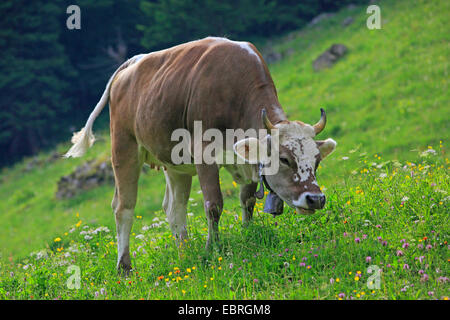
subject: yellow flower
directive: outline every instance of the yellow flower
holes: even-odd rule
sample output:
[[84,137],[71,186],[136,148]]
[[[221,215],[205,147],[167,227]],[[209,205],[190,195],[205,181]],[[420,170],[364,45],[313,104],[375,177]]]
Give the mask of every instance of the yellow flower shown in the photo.
[[221,257],[219,257],[218,260],[220,262],[224,259]]
[[191,273],[191,269],[189,268],[188,268],[185,270],[189,273]]
[[336,280],[336,282],[340,282],[340,278],[336,278],[335,282]]
[[353,279],[356,281],[359,281],[360,278],[357,276]]
[[353,273],[351,271],[347,274],[351,275]]
[[62,240],[60,239],[62,238],[58,237],[54,239],[54,242],[59,242]]
[[185,290],[182,290],[182,291],[183,296],[186,292]]
[[79,228],[82,222],[82,220],[78,221],[80,222],[77,222],[75,226],[78,228],[78,226]]
[[233,188],[234,186],[236,189],[237,185],[235,181],[234,181],[232,181]]

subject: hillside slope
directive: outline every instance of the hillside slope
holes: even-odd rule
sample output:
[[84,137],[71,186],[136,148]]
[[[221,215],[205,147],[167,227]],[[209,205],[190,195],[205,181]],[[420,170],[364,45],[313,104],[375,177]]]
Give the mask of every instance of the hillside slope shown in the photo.
[[[378,161],[399,160],[402,164],[406,160],[415,161],[418,153],[410,151],[426,149],[428,145],[438,146],[440,140],[448,141],[449,118],[448,63],[449,52],[447,20],[450,7],[449,1],[409,1],[383,1],[381,7],[383,26],[382,30],[369,30],[364,26],[367,16],[363,7],[345,9],[314,27],[309,27],[275,41],[274,48],[282,52],[292,49],[290,56],[270,66],[280,100],[290,119],[313,123],[319,118],[321,106],[327,110],[328,125],[319,138],[333,137],[338,143],[337,151],[323,163],[319,173],[319,183],[329,190],[343,188],[350,173],[365,166],[359,161],[364,153]],[[111,230],[115,229],[113,216],[110,207],[113,191],[113,186],[104,186],[85,193],[71,200],[57,200],[54,196],[58,180],[89,159],[109,158],[109,135],[105,133],[84,158],[78,159],[48,161],[51,153],[43,153],[36,158],[41,162],[29,172],[26,168],[31,159],[2,170],[0,189],[0,236],[1,258],[16,261],[35,250],[52,245],[53,239],[78,221],[77,214],[87,223],[108,226]],[[164,189],[164,178],[161,172],[151,171],[141,177],[136,215],[142,217],[142,224],[151,223],[154,212],[160,210]],[[333,43],[342,43],[349,47],[349,53],[332,68],[317,73],[312,70],[312,61]],[[230,176],[222,170],[223,190],[226,196],[225,207],[229,213],[237,208],[237,190],[232,186]],[[195,178],[191,195],[194,203],[199,203],[198,207],[192,209],[195,215],[203,216],[198,182]],[[351,25],[343,28],[342,21],[350,15],[355,19]],[[70,145],[64,144],[57,148],[58,152],[64,153]]]

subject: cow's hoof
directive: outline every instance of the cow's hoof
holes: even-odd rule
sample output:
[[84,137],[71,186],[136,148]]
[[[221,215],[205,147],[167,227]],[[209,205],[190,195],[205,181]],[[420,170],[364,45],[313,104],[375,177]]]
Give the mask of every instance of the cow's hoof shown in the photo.
[[117,271],[120,276],[129,276],[132,270],[131,263],[125,263],[122,261],[120,261],[117,266]]

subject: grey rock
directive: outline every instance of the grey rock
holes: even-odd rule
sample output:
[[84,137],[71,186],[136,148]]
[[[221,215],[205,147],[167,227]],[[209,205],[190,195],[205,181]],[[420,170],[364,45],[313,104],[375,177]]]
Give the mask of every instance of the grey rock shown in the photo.
[[318,58],[314,60],[313,65],[313,67],[315,71],[319,71],[323,69],[332,67],[334,64],[346,54],[348,50],[346,46],[342,44],[333,44],[331,47],[321,54]]

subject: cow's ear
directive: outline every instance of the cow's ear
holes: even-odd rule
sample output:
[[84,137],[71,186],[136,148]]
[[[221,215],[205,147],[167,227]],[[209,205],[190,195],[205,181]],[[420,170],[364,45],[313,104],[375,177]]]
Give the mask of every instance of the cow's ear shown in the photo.
[[240,140],[234,144],[233,148],[236,155],[242,159],[247,163],[252,164],[257,164],[261,162],[263,163],[267,162],[268,158],[268,151],[267,153],[268,145],[269,140],[265,138],[261,140],[251,137]]
[[331,138],[321,141],[316,141],[316,143],[319,149],[322,160],[323,159],[333,152],[335,150],[337,143],[332,139]]

